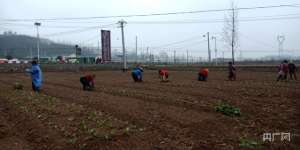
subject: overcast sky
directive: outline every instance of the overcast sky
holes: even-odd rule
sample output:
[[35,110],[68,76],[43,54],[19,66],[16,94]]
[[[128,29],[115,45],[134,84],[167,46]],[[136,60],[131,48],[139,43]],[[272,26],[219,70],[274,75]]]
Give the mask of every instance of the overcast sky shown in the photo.
[[[116,23],[122,19],[126,21],[125,32],[126,46],[128,50],[132,50],[135,46],[135,36],[138,36],[138,45],[140,53],[144,52],[148,46],[152,53],[158,53],[163,50],[171,54],[175,49],[179,55],[186,53],[187,49],[191,55],[198,56],[207,57],[207,43],[202,35],[208,32],[213,36],[217,36],[217,43],[218,55],[222,55],[222,51],[228,51],[229,47],[223,42],[223,36],[224,22],[220,21],[224,19],[228,12],[213,12],[175,15],[121,18],[94,19],[82,20],[59,20],[51,21],[47,20],[41,21],[40,33],[41,37],[50,39],[56,41],[61,41],[75,44],[97,46],[100,36],[100,29],[107,29],[112,31],[112,44],[113,50],[119,51],[121,44],[121,36],[120,29]],[[8,21],[4,19],[36,19],[89,17],[121,15],[144,14],[189,11],[208,10],[223,9],[230,8],[231,0],[104,0],[0,0],[0,32],[11,30],[21,34],[36,36],[36,30],[33,25],[34,21]],[[297,7],[286,7],[262,9],[244,10],[238,10],[238,28],[239,42],[238,51],[242,51],[242,57],[259,57],[265,55],[278,55],[278,48],[277,35],[284,35],[286,39],[284,43],[284,49],[286,53],[300,56],[300,5]],[[236,0],[235,5],[237,8],[263,6],[293,4],[300,4],[300,0]],[[211,43],[212,51],[214,48],[214,42]],[[73,34],[67,31],[75,30]],[[229,57],[229,51],[224,54]],[[90,26],[95,28],[86,29]]]

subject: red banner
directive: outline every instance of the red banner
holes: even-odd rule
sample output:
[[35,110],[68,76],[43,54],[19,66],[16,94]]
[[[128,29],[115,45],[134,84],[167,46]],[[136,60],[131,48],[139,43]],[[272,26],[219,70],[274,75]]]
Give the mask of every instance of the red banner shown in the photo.
[[104,62],[111,61],[111,44],[110,31],[108,30],[101,30],[101,35],[102,51],[102,59]]

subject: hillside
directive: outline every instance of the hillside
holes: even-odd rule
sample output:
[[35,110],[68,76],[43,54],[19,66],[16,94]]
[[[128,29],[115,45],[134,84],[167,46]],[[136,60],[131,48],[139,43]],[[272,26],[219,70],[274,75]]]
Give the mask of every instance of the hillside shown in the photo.
[[[0,34],[0,57],[11,56],[19,58],[28,58],[32,56],[37,56],[37,38],[25,35],[9,34]],[[53,42],[47,39],[40,39],[40,57],[53,57],[57,56],[62,55],[66,56],[74,53],[74,46],[72,45],[62,44]]]

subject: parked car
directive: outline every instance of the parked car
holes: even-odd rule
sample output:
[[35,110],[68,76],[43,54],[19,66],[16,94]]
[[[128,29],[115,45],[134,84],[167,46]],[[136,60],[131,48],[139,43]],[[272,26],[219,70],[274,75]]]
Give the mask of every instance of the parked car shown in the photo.
[[0,59],[0,64],[4,64],[8,63],[8,60],[6,59]]

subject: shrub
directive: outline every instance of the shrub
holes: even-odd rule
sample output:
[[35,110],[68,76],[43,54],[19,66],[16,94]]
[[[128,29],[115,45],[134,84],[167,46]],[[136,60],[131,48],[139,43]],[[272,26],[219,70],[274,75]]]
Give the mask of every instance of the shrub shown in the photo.
[[255,149],[259,148],[262,144],[262,143],[255,140],[247,139],[240,139],[240,143],[239,146],[245,148],[251,149]]
[[226,103],[221,103],[217,106],[216,106],[215,110],[218,112],[220,112],[224,114],[225,115],[233,117],[234,116],[240,116],[241,114],[240,109],[232,106]]

